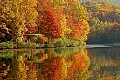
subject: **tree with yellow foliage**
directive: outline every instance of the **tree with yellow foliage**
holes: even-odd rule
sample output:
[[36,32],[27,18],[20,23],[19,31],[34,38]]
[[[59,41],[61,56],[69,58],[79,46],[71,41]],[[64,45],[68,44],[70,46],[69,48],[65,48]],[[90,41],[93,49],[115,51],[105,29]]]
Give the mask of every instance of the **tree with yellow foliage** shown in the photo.
[[12,38],[15,40],[17,40],[22,41],[23,37],[23,36],[28,29],[29,26],[27,25],[31,24],[35,26],[36,26],[35,24],[35,20],[37,17],[37,12],[35,8],[37,5],[37,0],[2,0],[0,3],[0,14],[1,12],[0,17],[0,21],[5,23],[7,28],[11,29],[12,32],[11,33]]

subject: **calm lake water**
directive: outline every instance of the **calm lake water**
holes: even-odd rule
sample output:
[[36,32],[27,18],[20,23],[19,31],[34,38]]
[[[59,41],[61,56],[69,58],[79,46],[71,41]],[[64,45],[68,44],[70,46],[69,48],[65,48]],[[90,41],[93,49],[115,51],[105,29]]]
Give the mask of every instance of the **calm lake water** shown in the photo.
[[10,51],[0,51],[0,80],[120,80],[120,48],[116,48],[108,47],[104,48],[91,48],[87,49],[83,48],[66,48],[48,49],[30,50]]

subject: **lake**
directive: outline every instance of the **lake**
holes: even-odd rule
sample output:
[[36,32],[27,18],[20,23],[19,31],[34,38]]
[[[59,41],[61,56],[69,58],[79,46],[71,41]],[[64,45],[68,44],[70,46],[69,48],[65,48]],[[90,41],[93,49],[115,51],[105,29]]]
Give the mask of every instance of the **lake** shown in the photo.
[[0,51],[0,80],[120,80],[120,48],[118,47],[99,47],[95,48],[87,48],[89,49],[81,48],[59,48],[33,49],[32,50],[28,49],[14,50],[13,52],[12,50]]

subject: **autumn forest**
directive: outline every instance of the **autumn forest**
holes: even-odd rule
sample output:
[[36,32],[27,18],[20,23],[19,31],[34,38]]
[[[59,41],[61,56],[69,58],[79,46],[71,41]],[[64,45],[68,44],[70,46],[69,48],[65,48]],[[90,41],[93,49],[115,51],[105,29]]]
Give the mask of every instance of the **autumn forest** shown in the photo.
[[101,0],[95,1],[89,0],[85,1],[75,0],[0,0],[0,48],[25,48],[54,47],[67,47],[82,46],[86,44],[98,44],[115,43],[120,41],[120,6],[119,4],[115,4],[111,2],[108,0]]
[[0,0],[0,80],[120,80],[120,0]]

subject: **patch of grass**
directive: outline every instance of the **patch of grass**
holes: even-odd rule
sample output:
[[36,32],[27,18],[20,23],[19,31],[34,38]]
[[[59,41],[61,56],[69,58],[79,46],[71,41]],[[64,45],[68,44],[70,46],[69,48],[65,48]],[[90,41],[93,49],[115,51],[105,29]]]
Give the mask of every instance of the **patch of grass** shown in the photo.
[[14,42],[10,41],[6,41],[8,42],[4,42],[0,43],[0,49],[5,48],[10,48],[8,49],[14,48]]

